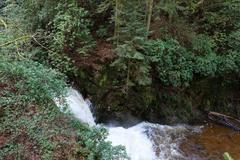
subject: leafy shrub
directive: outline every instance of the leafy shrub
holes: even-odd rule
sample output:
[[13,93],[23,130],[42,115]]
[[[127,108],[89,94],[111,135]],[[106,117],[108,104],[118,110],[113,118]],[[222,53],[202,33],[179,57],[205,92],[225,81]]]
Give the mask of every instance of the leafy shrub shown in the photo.
[[[127,159],[126,153],[124,147],[113,147],[110,143],[105,141],[107,131],[102,128],[92,128],[80,122],[71,115],[64,115],[53,102],[52,98],[65,96],[67,84],[65,82],[65,77],[61,74],[38,63],[31,60],[22,60],[24,61],[11,60],[7,57],[2,57],[0,65],[0,112],[0,136],[8,135],[7,139],[1,147],[0,156],[2,158],[9,156],[13,156],[16,159],[27,159],[33,155],[42,159],[56,159],[56,157],[63,156],[67,159],[78,159],[81,157],[91,160],[100,159],[112,160],[121,159]],[[63,151],[63,153],[58,152],[59,149]],[[29,154],[31,149],[31,156]]]
[[[36,52],[31,58],[35,58],[40,63],[48,64],[61,72],[71,76],[76,73],[76,68],[72,59],[72,57],[78,56],[79,57],[86,56],[91,48],[95,46],[95,43],[91,35],[90,30],[92,24],[90,20],[90,14],[75,1],[68,2],[56,1],[46,1],[38,0],[33,2],[28,0],[25,0],[18,3],[14,2],[11,0],[7,0],[4,9],[3,15],[8,21],[10,27],[2,33],[5,37],[0,37],[0,43],[4,43],[23,36],[30,36],[26,38],[30,43],[27,44],[22,38],[21,41],[17,41],[17,46],[14,42],[10,45],[15,47],[14,53],[18,46],[20,49]],[[34,40],[31,36],[34,35]],[[9,50],[7,54],[11,53]],[[36,50],[36,44],[38,47]]]
[[101,160],[113,160],[128,159],[126,155],[126,151],[125,151],[124,147],[119,146],[115,147],[112,147],[110,142],[106,142],[105,139],[107,135],[108,134],[106,129],[102,127],[93,128],[89,128],[83,125],[77,120],[72,119],[71,123],[76,129],[77,127],[77,137],[80,145],[84,145],[87,149],[88,151],[86,155],[87,159],[92,160],[98,159]]
[[207,36],[205,35],[200,34],[196,36],[195,36],[192,41],[192,48],[195,53],[193,54],[209,54],[213,52],[213,48],[215,47],[214,41]]
[[136,84],[139,85],[144,85],[142,86],[148,85],[151,83],[151,79],[149,77],[150,66],[149,66],[147,61],[142,53],[136,50],[133,43],[129,43],[127,44],[119,45],[116,49],[116,51],[119,57],[112,65],[113,66],[117,67],[117,70],[121,71],[125,71],[124,74],[125,72],[124,76],[126,76],[126,85],[128,86],[132,86]]
[[188,85],[191,80],[192,80],[193,76],[193,55],[189,52],[183,47],[175,40],[171,39],[165,41],[159,40],[151,40],[147,42],[147,54],[150,58],[153,63],[155,64],[158,76],[158,77],[162,82],[163,84],[177,86]]
[[124,148],[120,146],[115,147],[111,146],[110,142],[106,142],[105,139],[107,132],[104,128],[90,128],[86,125],[81,123],[70,115],[63,115],[55,105],[51,104],[40,106],[31,104],[23,108],[15,105],[15,107],[5,106],[2,111],[3,115],[0,116],[0,135],[8,134],[7,140],[1,145],[0,156],[2,158],[13,155],[15,159],[28,159],[33,156],[44,160],[59,159],[75,159],[84,158],[90,160],[114,160],[127,159],[126,153]]
[[233,160],[233,159],[230,155],[230,154],[226,152],[223,154],[224,160]]
[[49,34],[47,30],[43,31],[43,35],[47,33],[47,40],[49,44],[50,52],[44,55],[47,57],[49,64],[61,72],[67,75],[71,76],[76,75],[77,69],[74,65],[74,61],[69,57],[76,57],[74,56],[81,57],[86,56],[89,52],[95,45],[95,43],[92,37],[90,32],[91,22],[89,18],[89,13],[83,8],[78,6],[77,2],[72,2],[70,3],[58,3],[55,9],[55,14],[48,24],[48,26],[52,29]]
[[195,59],[196,63],[194,67],[195,74],[196,73],[197,73],[203,76],[214,76],[218,68],[217,69],[218,65],[218,56],[214,53],[210,53],[204,56],[197,56]]
[[87,20],[88,13],[84,8],[78,7],[76,3],[59,3],[56,9],[58,12],[52,21],[53,29],[53,34],[54,36],[52,46],[56,51],[62,51],[67,48],[68,49],[73,49],[77,50],[78,53],[85,54],[88,52],[89,48],[91,48],[94,44],[91,36],[89,27],[91,26],[90,20],[88,18]]
[[96,34],[97,32],[98,37],[102,38],[106,38],[108,34],[108,26],[101,25],[97,31]]
[[[51,69],[49,69],[38,63],[30,60],[28,61],[23,61],[5,60],[0,63],[0,71],[1,79],[0,83],[6,85],[7,90],[1,91],[3,95],[0,102],[1,105],[9,105],[21,103],[29,103],[33,102],[41,104],[46,104],[50,101],[55,97],[59,97],[64,95],[64,91],[66,87],[65,81],[64,80],[64,76]],[[10,91],[14,90],[14,92]]]
[[223,75],[228,74],[239,73],[240,65],[239,66],[240,62],[240,56],[238,52],[234,52],[227,54],[223,56],[220,56],[219,60],[218,58],[218,69],[217,71],[218,75],[225,76]]

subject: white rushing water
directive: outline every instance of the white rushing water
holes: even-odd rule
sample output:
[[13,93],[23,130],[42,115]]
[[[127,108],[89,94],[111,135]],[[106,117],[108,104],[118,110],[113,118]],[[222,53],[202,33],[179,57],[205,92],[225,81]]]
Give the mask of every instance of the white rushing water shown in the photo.
[[[79,119],[79,120],[92,126],[96,125],[94,119],[94,118],[90,110],[89,106],[89,102],[84,100],[82,96],[77,90],[70,88],[67,95],[66,100],[67,103],[69,107],[70,112],[72,112],[75,117]],[[65,108],[62,106],[64,105],[60,103],[58,99],[54,99],[55,103],[62,109]]]
[[150,140],[144,132],[145,131],[143,127],[142,127],[141,124],[134,126],[127,129],[126,129],[122,127],[110,127],[109,130],[109,134],[107,138],[107,140],[111,141],[114,146],[120,145],[125,146],[127,154],[131,159],[132,160],[153,160],[157,159],[157,158],[153,149],[153,146]]
[[[162,125],[143,122],[130,128],[116,127],[107,127],[109,131],[109,134],[107,138],[108,141],[111,141],[114,146],[120,145],[124,146],[129,157],[133,160],[182,160],[187,159],[181,153],[179,146],[181,142],[185,137],[185,135],[194,132],[198,132],[200,127],[192,127],[184,125],[172,126]],[[80,93],[74,89],[70,89],[67,97],[66,98],[70,110],[77,119],[92,126],[96,125],[94,121],[93,114],[91,113],[89,103],[85,101]],[[56,103],[61,109],[62,107],[59,101],[55,100]]]

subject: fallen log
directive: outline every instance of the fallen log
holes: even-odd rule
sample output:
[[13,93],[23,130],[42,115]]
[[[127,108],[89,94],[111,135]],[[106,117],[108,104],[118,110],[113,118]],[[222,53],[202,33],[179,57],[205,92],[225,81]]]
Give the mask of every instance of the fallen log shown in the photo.
[[220,113],[214,112],[209,112],[208,114],[208,118],[213,121],[220,124],[224,125],[233,129],[237,131],[240,131],[240,120],[232,117],[230,116],[225,115]]

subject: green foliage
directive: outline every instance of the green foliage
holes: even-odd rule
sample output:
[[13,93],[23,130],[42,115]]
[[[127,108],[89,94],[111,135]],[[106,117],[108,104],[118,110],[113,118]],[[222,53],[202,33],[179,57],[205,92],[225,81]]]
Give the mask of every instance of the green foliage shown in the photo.
[[138,0],[131,1],[123,0],[125,1],[121,1],[119,5],[120,5],[118,9],[119,9],[119,14],[117,19],[114,19],[119,27],[118,28],[116,32],[117,32],[114,38],[121,44],[126,42],[127,43],[134,40],[135,38],[139,38],[146,37],[147,35],[147,31],[145,21],[145,15],[143,10],[144,6],[145,3],[142,1],[136,1]]
[[46,54],[49,64],[61,72],[71,76],[76,75],[77,70],[71,57],[75,56],[80,57],[86,56],[89,52],[89,50],[95,46],[95,44],[90,32],[91,23],[88,17],[89,13],[83,8],[78,6],[77,2],[72,2],[70,3],[58,3],[55,9],[56,13],[48,24],[52,30],[49,35],[47,31],[43,31],[43,34],[47,33],[47,39],[43,37],[43,41],[46,40],[48,41],[50,50],[48,54]]
[[113,160],[117,159],[118,160],[123,159],[127,159],[126,153],[123,147],[119,146],[115,147],[112,147],[110,142],[106,142],[105,139],[107,135],[108,134],[106,129],[101,127],[96,128],[92,128],[90,129],[84,126],[76,120],[74,120],[71,122],[75,128],[78,128],[77,133],[77,139],[79,140],[79,144],[82,145],[84,145],[87,149],[88,151],[85,150],[85,153],[80,153],[83,154],[87,154],[84,156],[86,156],[88,160],[93,160],[97,159],[102,160]]
[[224,156],[224,160],[233,160],[233,158],[228,154],[230,153],[225,152],[223,156]]
[[[19,51],[24,43],[24,49],[28,49],[34,52],[36,54],[30,55],[41,63],[47,64],[68,75],[72,76],[76,74],[76,68],[72,57],[81,57],[86,56],[95,45],[95,43],[91,35],[90,30],[92,24],[90,20],[90,14],[75,1],[67,2],[38,0],[33,3],[32,1],[26,0],[17,3],[11,0],[7,0],[4,9],[3,15],[8,21],[9,28],[2,33],[6,37],[0,38],[0,44],[11,41],[22,36],[29,36],[25,38],[29,42],[33,42],[34,46],[27,45],[26,40],[22,39],[17,41],[17,44],[13,43],[10,45]],[[11,53],[9,50],[7,54]],[[38,47],[36,52],[36,46]]]
[[53,27],[53,39],[52,48],[57,51],[64,51],[64,49],[71,49],[69,50],[75,49],[78,53],[82,54],[86,54],[87,52],[93,45],[92,39],[89,28],[90,26],[90,22],[88,18],[87,20],[88,13],[84,8],[78,7],[76,3],[69,3],[63,4],[59,3],[56,9],[58,12],[55,16],[52,21]]
[[[53,98],[61,97],[65,96],[67,87],[66,78],[62,73],[69,74],[76,73],[76,68],[70,56],[73,55],[85,56],[89,50],[94,45],[89,28],[91,25],[88,12],[76,3],[63,3],[60,1],[45,1],[39,0],[34,2],[26,0],[17,2],[15,1],[7,0],[3,13],[4,19],[7,23],[7,28],[1,28],[0,37],[0,108],[0,137],[6,136],[6,140],[1,145],[0,158],[24,159],[28,159],[33,156],[40,159],[78,159],[80,158],[92,160],[99,159],[127,159],[124,147],[113,147],[110,143],[105,141],[107,131],[101,128],[91,128],[75,119],[70,115],[63,115],[53,102]],[[55,67],[58,71],[54,70],[50,66]]]
[[200,56],[196,58],[196,61],[195,72],[203,76],[214,76],[216,72],[219,69],[217,68],[218,62],[218,56],[214,53],[209,54],[211,53],[208,54],[204,56]]
[[[54,66],[53,67],[60,72],[66,74],[64,75],[72,76],[76,74],[77,70],[77,69],[74,65],[74,60],[73,60],[68,56],[64,54],[59,54],[55,52],[48,54],[47,59],[48,57],[48,61],[46,62],[49,62],[50,66]],[[42,62],[40,59],[40,62],[44,63],[44,59]]]
[[214,41],[207,36],[205,35],[200,34],[198,35],[197,36],[193,38],[192,43],[192,48],[194,52],[194,54],[211,54],[213,51],[214,45]]
[[218,75],[232,74],[231,73],[239,74],[240,68],[238,67],[240,67],[239,63],[240,61],[240,57],[239,52],[235,51],[233,52],[232,52],[226,55],[222,56],[218,59],[218,71],[217,69]]
[[44,0],[35,0],[37,1],[27,0],[18,1],[12,0],[5,0],[5,6],[3,9],[3,16],[7,17],[10,20],[15,22],[15,24],[18,24],[20,29],[21,28],[23,31],[27,31],[34,32],[38,29],[44,29],[48,28],[47,25],[52,21],[54,17],[58,12],[58,11],[56,7],[57,6],[65,1],[61,0],[50,0],[52,1]]
[[[210,1],[190,0],[168,0],[154,1],[151,15],[147,0],[135,0],[129,1],[125,0],[83,1],[72,0],[67,2],[62,0],[34,0],[6,0],[1,11],[1,18],[8,26],[1,25],[0,44],[7,44],[0,48],[1,58],[6,56],[17,63],[24,63],[29,59],[54,68],[73,79],[90,93],[95,95],[95,102],[103,101],[101,95],[106,96],[115,106],[120,105],[139,113],[144,112],[145,107],[136,107],[144,105],[160,112],[162,106],[174,106],[164,110],[168,115],[177,115],[189,113],[197,108],[218,109],[224,111],[230,109],[225,105],[231,97],[225,92],[239,87],[240,58],[239,54],[240,48],[240,0],[214,0]],[[94,49],[95,41],[102,42],[97,44],[113,43],[108,45],[98,46]],[[221,96],[210,96],[216,94],[221,91]],[[195,100],[202,104],[195,105]],[[149,24],[150,19],[150,32],[147,28]],[[112,106],[112,104],[105,104],[105,106]],[[160,101],[169,105],[160,104]],[[33,65],[35,70],[37,70],[37,66]],[[224,96],[224,102],[220,100]],[[185,117],[191,117],[192,113]],[[106,56],[105,51],[110,54]],[[173,99],[170,97],[178,97]]]
[[[67,149],[67,154],[61,152],[59,156],[65,156],[65,158],[78,159],[80,156],[90,160],[101,159],[127,159],[125,151],[123,147],[112,147],[110,143],[105,141],[107,131],[102,128],[90,128],[72,117],[72,115],[63,115],[53,102],[53,98],[65,96],[67,86],[63,75],[36,62],[29,60],[20,61],[16,60],[11,60],[7,57],[2,57],[0,65],[0,85],[1,89],[0,94],[0,124],[0,136],[7,136],[6,139],[7,139],[1,147],[0,156],[2,158],[13,155],[14,159],[27,159],[33,155],[42,159],[56,159],[57,153],[56,152],[60,149],[64,151]],[[58,137],[62,137],[59,141]]]
[[141,44],[143,44],[147,36],[147,30],[145,22],[146,15],[143,13],[144,4],[146,4],[141,1],[119,1],[119,8],[114,9],[119,12],[118,16],[114,19],[117,26],[119,26],[115,30],[115,35],[114,40],[115,38],[117,44],[116,51],[119,58],[111,65],[116,67],[118,71],[124,71],[125,74],[120,76],[126,77],[123,79],[126,79],[124,87],[127,91],[129,86],[133,86],[137,85],[144,86],[151,84],[151,79],[149,75],[150,67],[148,61],[142,52],[138,50],[141,49]]
[[107,134],[106,130],[102,128],[90,128],[84,124],[75,119],[70,115],[63,115],[55,105],[51,104],[43,106],[31,105],[23,107],[17,106],[13,107],[9,106],[3,107],[3,116],[0,117],[1,128],[0,135],[6,135],[7,139],[1,147],[0,156],[2,158],[13,155],[14,159],[27,159],[32,156],[38,157],[45,160],[66,158],[67,159],[74,159],[85,158],[90,160],[103,159],[109,160],[127,159],[125,150],[122,146],[112,147],[110,143],[105,141],[105,138]]
[[102,38],[106,38],[108,34],[108,27],[106,26],[101,25],[97,31],[97,33],[98,37]]
[[153,41],[148,41],[146,50],[148,55],[153,63],[156,65],[156,70],[158,74],[159,79],[165,84],[167,85],[180,86],[185,86],[190,84],[188,83],[192,80],[193,76],[193,55],[189,52],[183,47],[175,40],[171,39],[164,41],[159,40]]
[[[133,62],[137,68],[144,67],[145,73],[141,77],[149,77],[150,64],[154,62],[154,68],[158,75],[158,77],[164,85],[168,85],[177,87],[182,86],[188,86],[195,76],[207,77],[210,76],[225,76],[223,74],[236,72],[238,67],[235,62],[238,58],[237,56],[234,61],[232,54],[232,50],[239,51],[238,36],[238,20],[239,20],[237,8],[239,8],[239,1],[229,2],[223,0],[216,5],[212,2],[195,3],[194,1],[189,2],[179,1],[163,1],[157,4],[155,8],[157,13],[164,15],[163,13],[166,12],[169,19],[169,23],[175,23],[170,20],[179,18],[182,19],[188,14],[188,16],[193,16],[195,12],[202,12],[207,15],[200,20],[196,21],[197,26],[193,26],[192,32],[196,31],[192,34],[190,46],[184,42],[177,40],[173,37],[166,35],[165,40],[143,40],[144,34],[137,33],[137,31],[144,31],[144,20],[143,22],[144,13],[140,11],[141,9],[134,8],[133,5],[141,8],[143,4],[139,2],[129,2],[129,4],[121,1],[121,14],[118,19],[120,24],[119,35],[119,41],[124,43],[117,47],[117,51],[119,58],[116,62],[120,63],[119,68],[128,69],[129,58],[131,63],[135,57],[136,61]],[[127,11],[128,7],[131,7],[131,14]],[[227,34],[226,31],[232,29],[231,34]],[[184,23],[190,23],[187,18]],[[136,28],[136,31],[131,30],[131,28]],[[130,71],[130,75],[134,75],[134,73]],[[172,27],[170,25],[162,27]],[[124,21],[124,25],[120,23]],[[140,38],[142,42],[138,42]],[[231,25],[228,24],[230,20]],[[135,71],[138,69],[132,69]]]
[[133,45],[135,45],[132,43],[127,44],[119,45],[116,50],[119,57],[112,65],[116,67],[119,71],[125,71],[126,74],[123,76],[126,76],[126,86],[132,86],[136,84],[139,85],[148,85],[151,83],[151,79],[149,78],[149,74],[150,68],[147,61],[146,60],[144,55],[140,52],[136,50]]
[[[235,109],[225,104],[233,103],[226,99],[230,98],[229,92],[233,93],[232,85],[239,85],[239,67],[240,62],[239,51],[239,21],[240,1],[215,0],[213,1],[183,1],[185,0],[173,1],[166,0],[162,1],[155,1],[153,11],[149,37],[146,36],[146,9],[146,5],[142,3],[144,1],[104,1],[100,6],[100,11],[104,13],[111,9],[113,10],[112,19],[116,22],[115,31],[117,31],[113,37],[116,47],[117,58],[112,65],[118,71],[110,81],[114,81],[114,83],[105,83],[122,89],[112,94],[117,99],[115,105],[119,101],[119,97],[126,99],[128,103],[120,102],[119,105],[127,106],[135,113],[144,112],[146,108],[141,106],[144,105],[157,112],[162,113],[162,117],[177,117],[177,119],[185,121],[200,117],[200,112],[196,111],[198,107],[204,110],[215,110],[233,113]],[[115,11],[119,11],[117,18]],[[151,99],[146,98],[146,93]],[[115,2],[119,3],[117,8]],[[145,97],[143,99],[135,97]],[[171,98],[176,96],[176,100]],[[206,101],[210,102],[208,106]],[[196,105],[196,101],[200,101]],[[121,96],[126,94],[128,96]]]
[[[48,69],[38,63],[29,61],[16,61],[10,60],[1,62],[0,67],[1,83],[5,84],[9,90],[3,90],[4,97],[2,96],[0,104],[4,106],[4,105],[8,105],[19,104],[24,103],[24,104],[33,102],[35,103],[46,104],[50,102],[53,97],[58,97],[64,95],[64,89],[66,86],[64,81],[62,77],[64,77],[63,75],[58,73],[51,69]],[[15,90],[15,95],[8,91]],[[9,84],[9,81],[14,82],[13,84]]]

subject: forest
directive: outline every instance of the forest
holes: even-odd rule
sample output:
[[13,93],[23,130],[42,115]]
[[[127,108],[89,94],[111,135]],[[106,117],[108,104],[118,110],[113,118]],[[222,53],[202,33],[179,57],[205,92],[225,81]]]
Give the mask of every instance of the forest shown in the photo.
[[[127,159],[138,160],[180,160],[185,158],[161,158],[161,148],[156,158],[132,158],[128,149],[124,144],[117,145],[107,140],[111,131],[105,124],[116,121],[118,126],[131,127],[141,121],[172,126],[183,124],[192,126],[203,125],[208,121],[208,112],[214,112],[219,113],[240,119],[240,0],[94,0],[0,0],[0,160],[51,160],[56,159],[65,160],[123,160]],[[93,127],[80,121],[67,111],[69,103],[63,98],[69,95],[69,88],[74,88],[82,93],[83,99],[91,101],[90,107],[96,122],[100,124]],[[221,159],[232,160],[231,156],[236,160],[240,158],[240,151],[238,147],[229,146],[235,151],[223,149],[218,157],[211,157],[208,159]],[[63,109],[59,109],[55,99],[62,99]],[[240,134],[235,137],[235,143],[240,144]]]

